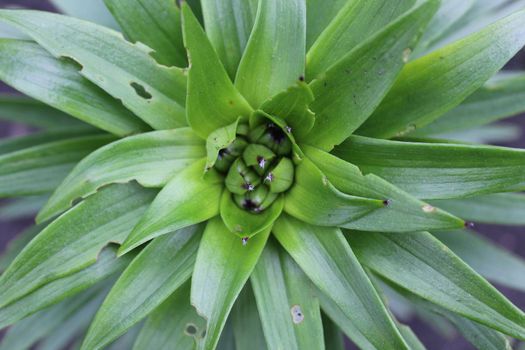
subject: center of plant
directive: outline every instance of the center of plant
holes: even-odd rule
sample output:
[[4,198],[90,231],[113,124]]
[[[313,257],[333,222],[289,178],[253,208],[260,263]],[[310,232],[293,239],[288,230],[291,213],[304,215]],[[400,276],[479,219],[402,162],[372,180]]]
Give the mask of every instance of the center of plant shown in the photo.
[[291,158],[292,152],[292,144],[287,134],[290,130],[285,131],[273,122],[267,122],[251,128],[246,124],[240,124],[237,129],[236,139],[227,147],[220,150],[214,168],[225,176],[225,187],[232,195],[235,203],[241,208],[252,213],[259,213],[270,207],[280,194],[285,192],[292,186],[294,177],[294,164]]

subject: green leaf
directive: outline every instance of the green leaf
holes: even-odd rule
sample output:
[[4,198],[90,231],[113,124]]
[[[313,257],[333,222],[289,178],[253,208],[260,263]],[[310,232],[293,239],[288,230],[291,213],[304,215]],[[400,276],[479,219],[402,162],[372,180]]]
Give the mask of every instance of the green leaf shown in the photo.
[[47,283],[72,274],[95,263],[102,248],[111,242],[121,243],[129,233],[153,198],[156,191],[142,189],[136,185],[115,185],[102,190],[96,195],[82,202],[49,225],[34,239],[24,249],[0,278],[0,305],[4,306],[24,296]]
[[334,154],[357,165],[365,173],[372,173],[383,178],[418,198],[437,199],[458,198],[480,194],[509,191],[518,191],[525,188],[525,151],[520,149],[513,149],[501,147],[437,143],[422,143],[381,140],[357,136],[352,136],[334,151]]
[[52,142],[70,139],[75,137],[100,135],[102,133],[94,129],[76,127],[68,129],[46,130],[21,136],[16,136],[5,138],[0,140],[0,155],[2,155],[28,148],[41,145]]
[[208,222],[200,244],[192,279],[191,302],[195,307],[200,315],[206,318],[207,322],[206,336],[198,344],[198,349],[209,350],[215,348],[217,344],[228,315],[236,299],[253,270],[262,252],[270,233],[270,229],[260,233],[254,237],[244,246],[238,237],[230,233],[220,218],[216,217]]
[[410,133],[410,136],[423,136],[447,133],[485,125],[495,121],[516,115],[525,111],[525,74],[519,73],[506,75],[496,80],[490,81],[470,96],[458,106],[423,128]]
[[[509,342],[502,334],[490,328],[446,310],[438,306],[416,296],[407,291],[394,287],[395,290],[409,300],[421,311],[430,312],[427,314],[436,317],[442,316],[442,318],[433,318],[436,320],[447,320],[472,344],[478,349],[483,350],[500,350],[504,349],[509,350],[511,349]],[[392,296],[399,298],[399,294],[393,294]]]
[[150,132],[125,138],[112,143],[98,149],[82,160],[66,178],[56,190],[46,205],[38,215],[37,221],[41,222],[69,208],[76,199],[88,197],[104,186],[113,183],[124,183],[134,180],[146,187],[162,187],[188,166],[205,156],[204,142],[192,132],[190,128],[178,128],[180,129]]
[[188,51],[190,66],[188,80],[187,119],[189,124],[199,136],[206,138],[215,130],[232,124],[241,117],[247,118],[251,114],[252,109],[231,82],[225,69],[203,30],[187,4],[183,3],[182,8],[184,41]]
[[453,232],[444,232],[434,233],[435,236],[463,260],[472,268],[489,280],[503,286],[522,291],[525,291],[525,262],[522,258],[491,242],[480,235],[465,231],[455,231]]
[[385,138],[403,134],[422,127],[436,119],[459,104],[499,70],[525,45],[525,10],[516,13],[462,40],[458,41],[410,63],[403,70],[399,78],[381,104],[367,121],[357,132],[362,135]]
[[287,126],[290,127],[294,137],[299,141],[304,140],[305,136],[310,132],[314,125],[315,121],[315,114],[308,108],[310,103],[314,101],[314,94],[306,83],[299,81],[296,85],[289,88],[285,91],[265,101],[261,106],[261,110],[273,116],[277,116],[286,122]]
[[525,196],[521,194],[491,194],[493,195],[478,196],[470,198],[460,199],[431,201],[436,205],[446,210],[473,222],[503,225],[513,225],[520,226],[525,225],[525,218],[523,214],[525,211]]
[[[157,129],[169,129],[186,125],[184,106],[186,94],[186,78],[184,70],[174,67],[159,66],[150,55],[149,49],[140,44],[133,44],[124,40],[121,34],[95,24],[51,13],[25,10],[0,10],[0,19],[25,32],[57,58],[66,57],[81,66],[80,73],[114,97],[121,100],[125,106],[150,125]],[[106,75],[111,71],[111,76]]]
[[452,313],[448,313],[448,318],[469,342],[478,349],[485,350],[490,350],[513,349],[506,337],[490,328],[464,318]]
[[219,214],[219,206],[222,189],[222,178],[214,171],[210,171],[204,176],[202,175],[205,163],[204,159],[193,164],[177,174],[160,192],[119,250],[120,255],[125,254],[140,245],[154,238],[207,220]]
[[334,156],[318,149],[310,147],[304,147],[305,153],[310,160],[315,163],[338,190],[358,196],[387,200],[387,208],[372,211],[360,219],[342,225],[343,227],[366,231],[409,232],[433,228],[437,229],[446,227],[455,228],[462,228],[466,222],[437,208],[429,211],[428,205],[373,174],[363,175],[357,167]]
[[[353,322],[352,326],[361,339],[365,339],[377,349],[408,349],[377,293],[344,238],[340,230],[336,228],[326,228],[311,226],[287,216],[282,216],[274,225],[273,232],[275,236],[304,272],[320,290],[332,300],[337,309]],[[339,324],[341,328],[345,324]]]
[[168,0],[104,0],[107,7],[119,24],[126,36],[134,42],[142,42],[155,51],[150,54],[162,65],[184,67],[187,65],[186,52],[183,45],[180,12],[174,1]]
[[[188,281],[180,287],[167,299],[151,313],[144,325],[133,348],[135,350],[146,350],[150,349],[161,350],[172,350],[174,345],[181,349],[192,349],[195,344],[194,338],[199,336],[206,326],[204,319],[198,316],[195,310],[190,303],[190,293],[191,283]],[[196,330],[195,335],[190,335],[187,330],[188,326],[193,326]]]
[[220,150],[226,148],[234,142],[237,136],[237,131],[240,118],[238,118],[234,123],[218,129],[210,133],[206,141],[206,148],[207,158],[206,169],[211,169],[215,164],[218,158]]
[[503,124],[499,123],[488,126],[483,126],[467,130],[446,133],[432,136],[439,139],[454,140],[460,143],[464,142],[467,143],[487,144],[496,143],[506,143],[518,140],[522,135],[522,131],[518,125],[507,123]]
[[[64,349],[75,341],[78,341],[79,336],[83,335],[87,329],[98,308],[102,302],[107,290],[103,289],[101,293],[88,303],[83,306],[72,315],[67,321],[56,328],[46,336],[46,338],[39,342],[36,350],[51,350]],[[71,349],[77,349],[74,345]]]
[[340,191],[330,183],[326,176],[321,172],[315,164],[306,158],[300,164],[296,166],[295,179],[295,184],[285,196],[285,203],[284,210],[287,214],[314,225],[329,226],[335,226],[347,224],[364,216],[374,210],[384,207],[383,200],[372,199],[352,196],[344,193]]
[[51,142],[6,154],[0,156],[0,197],[9,197],[25,195],[33,195],[47,193],[53,191],[67,174],[79,160],[96,149],[114,140],[113,137],[106,135],[95,135],[73,138],[55,142]]
[[240,62],[235,81],[235,85],[252,106],[257,108],[267,99],[294,84],[300,77],[304,76],[305,60],[306,12],[304,0],[290,0],[286,1],[272,0],[260,1],[254,26],[242,58]]
[[22,96],[7,94],[0,94],[0,119],[44,129],[58,129],[74,127],[87,127],[87,125],[79,121],[64,113],[35,100]]
[[104,4],[104,0],[91,0],[87,3],[68,0],[50,0],[50,2],[62,12],[69,16],[75,17],[99,24],[118,30],[119,28],[115,20]]
[[264,336],[254,294],[250,283],[247,283],[239,295],[232,309],[231,316],[232,326],[237,350],[238,349],[264,350],[268,349]]
[[240,61],[254,24],[258,4],[259,0],[202,0],[205,26],[209,39],[232,80],[235,76]]
[[131,260],[131,255],[116,259],[116,253],[117,249],[113,246],[105,249],[99,254],[98,259],[94,264],[84,269],[65,277],[54,280],[46,284],[27,295],[1,308],[0,309],[0,328],[10,325],[40,310],[55,304],[68,297],[75,295],[121,271],[128,265]]
[[112,288],[98,312],[82,345],[82,349],[94,350],[103,348],[145,317],[161,304],[186,281],[190,278],[203,228],[202,226],[193,226],[156,239],[143,250],[132,262]]
[[229,320],[226,324],[224,329],[220,337],[220,339],[218,344],[216,348],[216,350],[236,350],[235,340],[234,338],[233,329],[230,321]]
[[323,332],[319,304],[315,296],[311,283],[301,270],[286,253],[280,253],[280,247],[273,241],[269,241],[250,278],[253,288],[267,344],[270,349],[324,349]]
[[279,196],[271,206],[260,213],[253,213],[239,207],[233,200],[232,195],[229,191],[224,191],[222,195],[220,207],[220,216],[230,232],[235,234],[244,239],[249,238],[263,231],[272,226],[274,221],[278,218],[283,210],[284,203],[283,196]]
[[420,297],[458,314],[517,338],[521,339],[525,338],[525,315],[485,280],[455,255],[444,245],[428,233],[423,232],[396,234],[362,233],[354,232],[346,235],[360,262],[382,277]]
[[333,0],[329,2],[322,0],[306,0],[307,25],[306,36],[306,48],[309,49],[318,37],[329,24],[341,9],[347,2],[347,0]]
[[58,328],[70,318],[95,296],[93,291],[87,291],[82,294],[74,298],[65,300],[60,303],[31,316],[19,322],[14,326],[10,328],[0,345],[0,350],[31,349],[29,348],[44,337]]
[[430,20],[437,9],[438,1],[420,1],[403,15],[351,51],[310,84],[316,98],[310,108],[317,114],[316,123],[313,130],[308,137],[308,144],[313,145],[326,150],[330,150],[349,136],[370,116],[390,89],[405,64],[410,50],[417,42],[424,28]]
[[343,335],[340,329],[333,322],[330,318],[326,317],[326,315],[322,314],[322,320],[324,332],[325,348],[331,350],[345,350],[344,340],[343,339]]
[[405,0],[397,1],[381,0],[377,1],[348,1],[317,39],[308,52],[307,57],[307,64],[306,75],[309,80],[315,79],[344,57],[351,51],[376,33],[382,30],[401,15],[411,8],[416,2],[416,0]]
[[107,94],[101,89],[80,75],[76,64],[66,59],[57,60],[34,42],[0,39],[0,79],[20,91],[30,96],[96,127],[120,136],[147,130],[148,126],[138,119],[119,102]]
[[41,231],[44,226],[42,225],[36,225],[29,228],[17,234],[17,236],[8,242],[7,246],[2,251],[0,258],[0,273],[4,272],[5,270],[30,241]]
[[472,0],[465,0],[460,2],[453,0],[441,0],[441,4],[439,9],[429,24],[418,45],[413,55],[419,55],[419,53],[425,52],[428,48],[433,43],[462,18],[471,10],[476,1]]

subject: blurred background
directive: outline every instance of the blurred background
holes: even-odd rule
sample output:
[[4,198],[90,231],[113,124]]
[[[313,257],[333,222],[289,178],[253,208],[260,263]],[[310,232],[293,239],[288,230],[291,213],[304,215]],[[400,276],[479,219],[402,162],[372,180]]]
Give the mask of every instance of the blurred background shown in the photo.
[[[470,350],[474,348],[457,334],[453,329],[440,324],[432,324],[408,313],[401,321],[410,325],[421,340],[429,350]],[[525,227],[515,227],[488,225],[476,225],[476,230],[501,246],[525,258]],[[0,255],[12,238],[26,228],[32,224],[32,218],[12,219],[10,212],[1,210],[8,201],[0,199]],[[493,143],[502,146],[525,148],[525,114],[505,120],[504,124],[511,124],[519,126],[521,133],[520,137],[504,142]],[[24,0],[12,1],[0,0],[0,8],[18,6],[51,11],[58,11],[46,0]],[[35,131],[21,124],[0,122],[0,138],[7,138],[25,134]],[[525,293],[495,285],[501,291],[521,309],[525,311]],[[507,66],[506,70],[525,70],[525,51],[522,50]],[[0,92],[17,93],[0,82]],[[522,345],[525,350],[525,344],[515,344],[516,349]],[[355,349],[352,345],[348,343],[348,349]]]

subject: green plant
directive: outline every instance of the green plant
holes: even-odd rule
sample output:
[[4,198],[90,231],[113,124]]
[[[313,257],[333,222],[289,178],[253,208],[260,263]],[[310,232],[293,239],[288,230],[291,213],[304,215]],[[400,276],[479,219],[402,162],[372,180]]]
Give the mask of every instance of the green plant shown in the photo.
[[[520,194],[500,194],[525,190],[525,151],[463,142],[466,136],[479,138],[509,137],[508,130],[485,125],[525,110],[525,73],[496,74],[525,44],[525,12],[522,1],[384,0],[367,1],[321,0],[203,0],[175,6],[173,0],[104,0],[129,41],[112,29],[74,18],[28,10],[0,10],[0,20],[28,35],[31,39],[0,39],[0,79],[32,98],[3,96],[0,105],[1,114],[45,130],[0,143],[0,196],[5,197],[32,196],[10,204],[25,214],[47,201],[37,216],[37,225],[20,236],[1,261],[5,271],[0,278],[0,327],[12,326],[0,349],[25,349],[41,339],[40,348],[58,349],[80,335],[83,349],[119,348],[128,349],[237,349],[342,349],[341,331],[362,349],[419,349],[423,347],[411,330],[397,321],[386,306],[404,303],[434,320],[437,314],[449,320],[479,349],[503,349],[509,346],[509,338],[525,339],[525,315],[482,277],[525,291],[524,262],[463,229],[473,226],[454,215],[473,221],[523,225],[525,200]],[[95,12],[99,2],[78,2]],[[48,200],[38,196],[54,192]]]

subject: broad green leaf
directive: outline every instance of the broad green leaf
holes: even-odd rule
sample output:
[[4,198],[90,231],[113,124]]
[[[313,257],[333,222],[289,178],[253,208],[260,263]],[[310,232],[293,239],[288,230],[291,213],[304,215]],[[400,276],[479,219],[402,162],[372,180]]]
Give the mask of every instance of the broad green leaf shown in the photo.
[[232,80],[235,76],[238,66],[254,24],[258,4],[259,0],[202,0],[204,21],[207,35]]
[[448,320],[455,328],[452,336],[456,335],[456,329],[472,344],[478,349],[483,350],[510,350],[511,348],[508,340],[500,333],[490,328],[446,310],[438,306],[416,296],[407,291],[394,287],[396,294],[389,293],[398,299],[400,298],[399,294],[411,301],[418,309],[420,314],[422,310],[433,318],[426,321],[430,321],[441,320],[445,322]]
[[229,313],[236,299],[253,270],[262,252],[270,233],[270,229],[260,233],[251,239],[244,246],[236,235],[231,234],[220,218],[216,217],[208,222],[200,244],[196,262],[192,277],[191,302],[195,307],[199,315],[205,317],[207,321],[206,335],[198,344],[198,349],[207,350],[214,349],[219,341],[219,337],[225,325]]
[[46,205],[38,215],[37,221],[41,222],[69,208],[76,199],[88,197],[104,186],[113,183],[125,183],[134,180],[146,187],[162,187],[185,168],[206,155],[203,141],[192,132],[190,128],[179,128],[179,129],[149,132],[125,138],[109,144],[96,150],[80,162],[55,191]]
[[308,158],[318,166],[328,179],[338,190],[358,196],[386,200],[387,208],[372,211],[365,216],[352,222],[342,225],[343,227],[367,231],[410,232],[432,228],[437,229],[441,227],[462,228],[466,222],[437,208],[430,210],[428,205],[373,174],[363,175],[357,167],[326,152],[310,147],[304,147],[305,153]]
[[250,278],[253,288],[267,344],[270,349],[324,349],[323,332],[319,304],[314,295],[314,289],[308,279],[301,270],[286,253],[280,252],[280,248],[272,239],[266,246]]
[[337,62],[344,57],[351,51],[379,31],[383,29],[412,7],[416,2],[416,0],[403,0],[399,1],[379,0],[373,1],[347,1],[345,5],[321,34],[309,50],[307,56],[307,62],[306,75],[309,81],[318,77]]
[[309,108],[310,103],[314,102],[314,94],[306,83],[299,81],[296,85],[289,88],[285,91],[279,94],[274,96],[263,103],[260,108],[265,112],[273,116],[277,116],[286,122],[287,126],[290,127],[294,137],[299,141],[304,140],[305,136],[310,132],[314,125],[315,121],[315,115]]
[[518,11],[523,9],[525,2],[522,0],[511,1],[501,0],[476,0],[469,11],[463,16],[450,28],[444,32],[432,46],[429,50],[433,51],[446,45],[457,41],[464,38],[469,35],[483,29],[497,21]]
[[[140,333],[137,340],[134,345],[133,350],[147,350],[151,349],[160,350],[172,350],[175,344],[179,349],[192,349],[195,344],[195,337],[199,337],[206,326],[205,320],[198,316],[195,310],[190,303],[190,294],[191,282],[189,281],[180,287],[164,302],[151,312]],[[196,332],[193,335],[188,332],[188,326],[193,326]]]
[[512,349],[510,344],[506,337],[490,328],[464,318],[450,312],[448,318],[469,342],[474,345],[477,349],[486,350],[498,350],[505,349],[507,350]]
[[324,73],[310,84],[316,98],[310,107],[316,114],[316,123],[313,130],[308,137],[308,144],[327,150],[332,150],[333,146],[339,144],[354,132],[373,112],[394,83],[407,60],[410,49],[414,47],[425,27],[437,9],[438,2],[434,0],[420,1],[396,20],[352,50]]
[[217,129],[209,134],[206,141],[206,148],[207,158],[206,169],[211,169],[215,164],[219,156],[219,153],[221,150],[226,148],[234,142],[237,136],[238,125],[240,120],[240,117],[235,122],[231,124],[221,128]]
[[104,4],[104,0],[89,0],[89,2],[83,2],[67,0],[50,0],[50,2],[66,15],[75,17],[106,26],[118,30],[119,28],[117,23]]
[[169,66],[185,67],[187,64],[186,53],[183,45],[181,24],[180,11],[173,0],[104,0],[105,4],[118,22],[123,31],[130,40],[134,42],[142,42],[155,51],[150,54],[160,63]]
[[231,316],[232,326],[237,350],[238,349],[264,350],[268,349],[263,332],[261,322],[252,288],[250,283],[247,283],[239,295],[232,309]]
[[73,298],[67,299],[62,302],[29,317],[19,322],[8,331],[0,344],[0,350],[21,350],[28,349],[48,334],[52,332],[69,319],[87,303],[94,298],[93,291],[87,291]]
[[257,108],[267,99],[287,88],[296,82],[300,77],[304,77],[305,61],[306,11],[304,0],[267,0],[259,2],[255,23],[239,66],[235,80],[235,85],[252,106]]
[[33,218],[36,214],[43,206],[48,200],[48,196],[30,196],[17,199],[13,199],[7,203],[0,205],[0,221],[16,220],[23,219]]
[[46,284],[27,295],[1,308],[0,309],[0,328],[10,325],[40,310],[55,304],[66,298],[77,294],[122,270],[130,263],[131,257],[116,258],[116,248],[110,247],[101,251],[96,263],[82,270],[62,278],[57,279]]
[[465,231],[456,231],[452,232],[442,232],[433,234],[472,268],[489,280],[503,286],[523,291],[525,291],[525,262],[522,258],[491,242],[479,235]]
[[397,81],[376,111],[358,131],[361,135],[385,138],[403,134],[422,127],[436,119],[459,104],[499,70],[525,45],[525,10],[522,10],[466,38],[456,42],[412,62],[405,67]]
[[37,132],[21,136],[16,136],[0,139],[0,155],[2,155],[28,148],[41,145],[52,142],[70,139],[75,137],[99,135],[102,133],[94,129],[74,127],[76,128],[61,129]]
[[82,349],[94,350],[103,348],[145,317],[161,304],[186,281],[190,278],[202,231],[203,226],[193,226],[156,239],[150,244],[138,255],[124,272],[112,288],[98,312],[82,345]]
[[413,233],[393,234],[365,233],[353,232],[346,235],[349,241],[361,263],[382,277],[420,297],[458,314],[517,338],[521,339],[525,338],[525,315],[485,280],[455,255],[444,245],[428,233],[423,232]]
[[68,59],[56,59],[34,42],[0,39],[0,79],[23,93],[96,127],[120,136],[148,130],[148,126],[124,107],[121,102],[110,96],[100,88],[79,74],[79,68],[77,64]]
[[[354,316],[340,307],[336,302],[319,290],[317,295],[322,309],[334,323],[334,327],[338,327],[349,339],[361,349],[369,350],[380,349],[372,343],[372,339],[370,339],[361,331],[356,327],[356,323],[354,320]],[[329,338],[326,337],[327,341],[327,350],[332,348],[328,348],[329,341],[328,343]],[[343,336],[342,335],[339,331],[339,336]]]
[[42,225],[35,225],[17,234],[17,236],[7,243],[6,247],[2,251],[0,255],[0,273],[3,273],[5,270],[30,241],[41,231],[44,226]]
[[66,57],[81,66],[80,73],[114,97],[121,100],[125,106],[150,125],[156,129],[168,129],[186,125],[184,106],[186,94],[186,77],[183,70],[175,67],[159,66],[150,55],[150,49],[139,44],[126,42],[120,33],[91,23],[60,15],[44,12],[24,10],[0,10],[0,19],[25,32],[57,58]]
[[418,198],[431,199],[437,199],[458,198],[480,194],[525,190],[525,151],[520,149],[513,149],[501,147],[437,143],[422,143],[381,140],[357,136],[353,136],[335,149],[334,154],[357,165],[365,173],[372,173],[383,178]]
[[29,98],[16,95],[6,94],[0,94],[0,119],[45,129],[57,129],[82,126],[86,127],[87,125],[64,113],[35,100]]
[[521,194],[491,194],[493,195],[478,196],[470,198],[461,199],[443,200],[432,201],[432,203],[446,210],[470,221],[477,223],[485,223],[503,225],[515,225],[520,226],[525,225],[525,217],[523,214],[525,211],[525,196]]
[[285,202],[284,211],[294,217],[314,225],[329,226],[335,226],[347,224],[358,219],[375,210],[380,210],[384,207],[383,200],[358,197],[343,193],[333,186],[328,179],[313,162],[306,158],[295,168],[295,184],[285,196]]
[[129,330],[123,335],[113,343],[104,349],[108,350],[128,350],[132,348],[137,338],[142,327],[142,323],[135,326]]
[[59,141],[51,142],[6,154],[0,156],[0,197],[9,197],[25,195],[33,195],[47,193],[53,191],[78,161],[88,154],[102,146],[114,140],[113,137],[105,135],[96,135],[92,136],[85,136]]
[[[63,323],[51,332],[47,334],[46,338],[39,342],[35,350],[51,350],[64,349],[75,341],[79,341],[78,338],[83,336],[95,314],[103,300],[103,298],[106,294],[108,290],[104,289],[92,300],[83,306],[67,319],[67,322]],[[77,347],[71,347],[71,349],[77,349]]]
[[306,49],[309,49],[323,31],[329,24],[348,0],[333,0],[329,2],[325,0],[306,0],[307,23],[306,38]]
[[236,347],[233,330],[231,323],[229,320],[226,324],[224,329],[220,337],[220,339],[216,349],[219,350],[237,350]]
[[124,240],[154,197],[155,191],[143,189],[136,185],[115,185],[104,189],[95,195],[79,204],[49,225],[34,239],[23,250],[0,278],[0,305],[4,306],[24,296],[47,283],[72,274],[95,263],[102,248],[111,242],[120,243]]
[[345,348],[342,331],[334,324],[332,320],[324,314],[322,314],[322,320],[324,332],[325,348],[331,350],[345,350]]
[[495,143],[498,144],[516,141],[522,136],[523,132],[518,125],[507,123],[503,124],[499,123],[492,125],[479,127],[471,129],[455,132],[451,132],[431,136],[439,139],[452,140],[459,142],[483,144],[491,144]]
[[497,80],[491,81],[475,92],[458,106],[423,128],[410,133],[410,136],[423,136],[440,134],[469,129],[480,126],[521,113],[525,111],[525,74],[519,73],[507,75]]
[[222,178],[214,171],[210,171],[203,177],[204,159],[193,164],[182,171],[166,184],[157,196],[121,247],[118,253],[121,255],[154,238],[207,220],[219,214],[219,206],[222,189]]
[[274,224],[273,233],[280,243],[317,287],[331,300],[339,311],[353,322],[353,327],[360,339],[365,339],[377,349],[408,349],[400,335],[377,293],[344,238],[340,230],[336,228],[326,228],[311,226],[287,216],[283,216]]
[[455,24],[470,10],[476,2],[475,0],[465,0],[461,1],[451,0],[441,0],[441,4],[439,9],[432,20],[431,20],[422,37],[414,53],[414,55],[425,52],[432,43],[438,39],[449,29]]
[[272,226],[274,221],[279,217],[283,210],[284,203],[283,196],[278,197],[271,206],[260,213],[253,213],[239,207],[233,200],[232,195],[229,191],[224,191],[222,195],[220,207],[220,216],[230,232],[235,234],[244,239],[249,238],[263,231]]
[[182,8],[184,41],[187,48],[190,64],[188,76],[187,119],[188,123],[199,136],[206,138],[215,130],[233,123],[240,117],[247,118],[251,114],[252,109],[231,82],[225,69],[203,30],[187,4],[183,3]]

